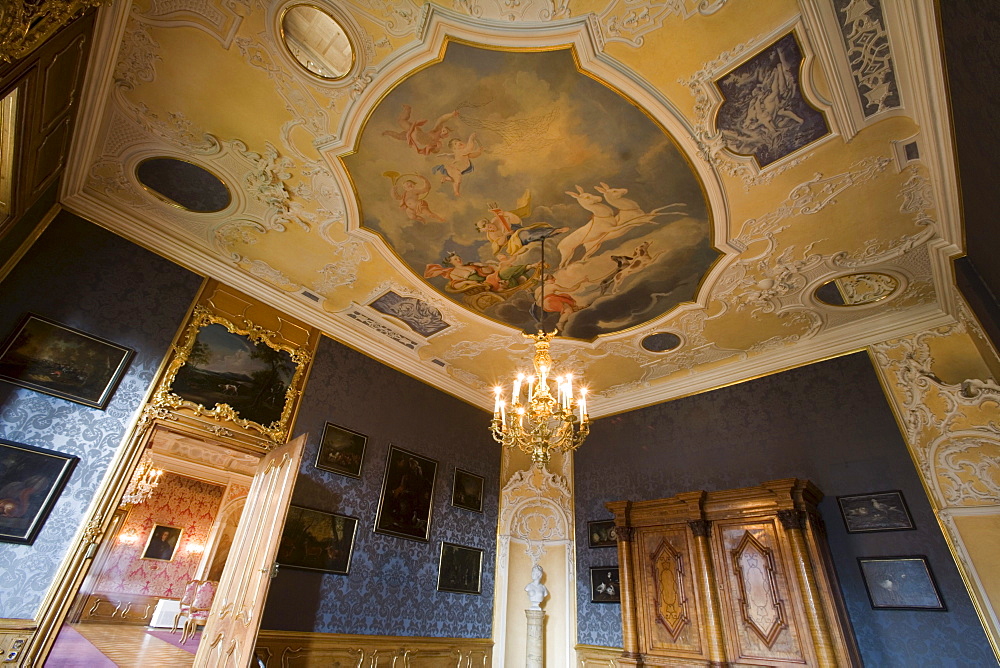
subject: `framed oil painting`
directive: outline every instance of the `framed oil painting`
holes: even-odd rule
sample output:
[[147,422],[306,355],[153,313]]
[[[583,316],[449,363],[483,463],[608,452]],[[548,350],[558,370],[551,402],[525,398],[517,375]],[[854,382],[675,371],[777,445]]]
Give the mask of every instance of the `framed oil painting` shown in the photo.
[[272,341],[274,335],[248,323],[245,330],[201,307],[196,307],[183,342],[169,368],[163,385],[156,394],[155,405],[171,408],[186,408],[194,410],[200,415],[229,420],[245,428],[255,430],[276,441],[282,442],[294,407],[294,397],[310,355],[307,351]]
[[438,462],[425,457],[390,445],[375,524],[374,532],[425,542],[429,540],[434,486]]
[[0,439],[0,542],[32,545],[79,460],[79,457]]
[[619,568],[616,566],[605,566],[601,567],[591,567],[590,571],[591,587],[591,601],[595,603],[620,603],[620,593]]
[[452,502],[453,506],[476,512],[482,512],[483,506],[484,477],[456,468],[454,480]]
[[155,524],[148,538],[142,554],[142,559],[147,559],[165,561],[172,561],[179,545],[183,529],[166,525]]
[[838,502],[846,528],[849,533],[857,533],[914,529],[915,527],[901,490],[890,491],[837,497]]
[[925,555],[877,557],[859,557],[858,560],[872,609],[921,610],[942,611],[946,609]]
[[481,591],[481,573],[482,561],[484,552],[480,549],[462,546],[442,541],[439,565],[439,572],[437,586],[437,591],[479,595]]
[[325,426],[315,464],[316,468],[355,478],[360,478],[362,465],[367,439],[365,435],[328,422]]
[[298,507],[290,506],[276,559],[281,566],[345,575],[349,572],[358,522],[357,518]]
[[590,548],[613,547],[617,547],[617,538],[615,532],[615,525],[614,520],[602,520],[598,521],[588,521],[588,539]]
[[0,380],[33,390],[96,408],[105,408],[134,354],[133,350],[33,314],[27,314],[6,341],[0,353]]

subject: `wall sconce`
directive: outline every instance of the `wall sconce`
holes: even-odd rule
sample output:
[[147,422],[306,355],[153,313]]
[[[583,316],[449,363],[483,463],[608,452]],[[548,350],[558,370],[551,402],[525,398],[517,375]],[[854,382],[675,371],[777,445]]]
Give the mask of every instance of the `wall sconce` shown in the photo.
[[118,540],[120,543],[127,544],[135,544],[138,540],[138,536],[134,533],[126,533],[119,535]]
[[185,549],[187,553],[203,553],[205,549],[205,546],[199,543],[188,543]]

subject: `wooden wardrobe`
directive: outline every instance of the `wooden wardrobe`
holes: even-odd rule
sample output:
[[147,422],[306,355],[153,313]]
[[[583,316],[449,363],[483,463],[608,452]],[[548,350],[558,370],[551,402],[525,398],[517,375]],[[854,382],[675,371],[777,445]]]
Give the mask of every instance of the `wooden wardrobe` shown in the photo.
[[615,515],[620,571],[623,637],[622,666],[800,666],[831,668],[861,665],[829,556],[823,524],[815,507],[823,494],[808,480],[785,479],[766,482],[756,487],[713,492],[696,491],[654,501],[623,501],[606,504]]

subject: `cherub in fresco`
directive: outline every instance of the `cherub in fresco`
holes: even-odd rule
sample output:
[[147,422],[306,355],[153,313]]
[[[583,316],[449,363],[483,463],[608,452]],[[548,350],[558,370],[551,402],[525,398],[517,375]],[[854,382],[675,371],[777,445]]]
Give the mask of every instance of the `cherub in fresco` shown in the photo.
[[488,277],[498,272],[496,266],[474,262],[465,262],[457,253],[449,252],[444,259],[444,265],[438,264],[428,264],[424,274],[425,278],[444,276],[448,281],[447,288],[452,291],[463,291],[473,287],[483,285],[496,292],[497,280],[487,281]]
[[445,125],[450,120],[460,113],[456,110],[440,116],[430,129],[424,129],[427,123],[427,119],[419,120],[412,120],[412,107],[404,104],[396,122],[401,131],[384,130],[381,135],[404,141],[420,155],[430,155],[438,153],[442,149],[445,139],[451,135],[451,129]]
[[527,251],[530,244],[568,231],[569,227],[553,228],[550,223],[540,222],[524,225],[521,218],[530,215],[531,210],[530,191],[526,191],[517,201],[518,206],[510,211],[503,210],[494,201],[488,204],[491,216],[482,218],[475,223],[476,229],[485,234],[491,246],[493,254],[499,258],[501,254],[515,257]]
[[431,188],[429,181],[424,176],[413,174],[401,175],[396,172],[384,172],[383,175],[391,179],[393,183],[391,192],[394,199],[398,201],[401,208],[409,219],[421,223],[427,223],[429,219],[441,222],[446,221],[441,216],[433,212],[425,199]]
[[452,159],[442,164],[434,166],[432,172],[441,174],[441,183],[451,182],[455,197],[459,197],[463,176],[471,173],[474,169],[472,159],[482,154],[482,148],[476,138],[476,133],[472,132],[467,141],[463,142],[457,138],[451,139],[448,145],[452,152],[443,154],[442,156],[450,155]]

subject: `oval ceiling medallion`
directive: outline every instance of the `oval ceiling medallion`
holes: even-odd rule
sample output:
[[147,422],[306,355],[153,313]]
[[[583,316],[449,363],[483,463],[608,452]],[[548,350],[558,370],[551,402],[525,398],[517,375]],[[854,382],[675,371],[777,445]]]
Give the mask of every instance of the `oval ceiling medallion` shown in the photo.
[[677,348],[681,345],[681,338],[676,334],[669,332],[660,332],[644,337],[641,341],[641,346],[646,350],[652,352],[668,352]]
[[216,212],[226,208],[231,203],[231,193],[223,181],[207,169],[183,160],[166,157],[144,159],[136,168],[136,177],[147,190],[174,205],[192,212],[205,213]]
[[329,14],[311,5],[294,5],[285,11],[281,20],[282,39],[292,56],[309,72],[321,78],[333,80],[342,78],[348,74],[354,64],[354,49],[345,31],[338,21]]
[[895,277],[881,273],[857,273],[836,278],[825,283],[815,290],[815,296],[822,303],[833,306],[848,307],[867,305],[886,299],[893,295],[899,287],[900,283]]
[[547,331],[558,327],[559,335],[586,340],[641,325],[694,298],[700,281],[721,254],[713,248],[711,217],[703,185],[674,139],[646,112],[622,94],[578,69],[571,49],[511,52],[450,42],[442,61],[413,73],[382,99],[366,121],[356,152],[343,158],[360,200],[362,227],[381,236],[407,269],[424,278],[433,288],[472,312],[532,333],[541,315]]

